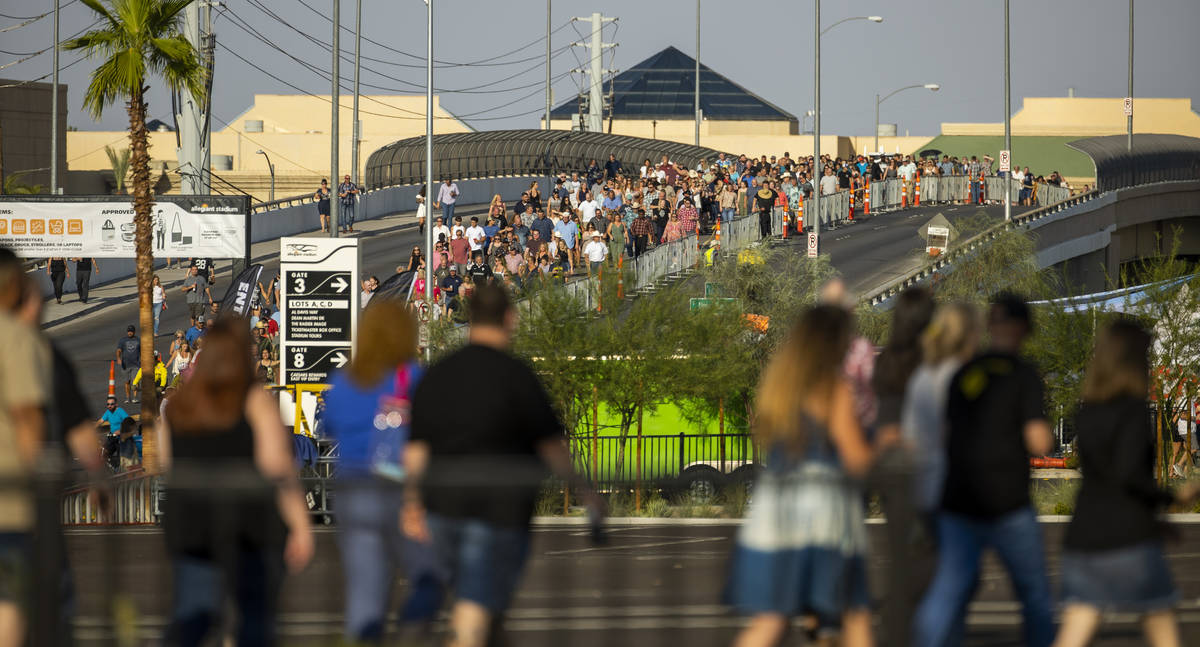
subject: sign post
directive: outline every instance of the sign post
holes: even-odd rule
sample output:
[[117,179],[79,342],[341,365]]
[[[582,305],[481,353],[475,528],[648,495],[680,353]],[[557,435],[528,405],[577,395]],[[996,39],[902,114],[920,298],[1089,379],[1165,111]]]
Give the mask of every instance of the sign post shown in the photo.
[[1128,117],[1133,115],[1133,97],[1125,97],[1123,103],[1123,107],[1124,115]]
[[818,234],[814,231],[807,234],[807,256],[810,258],[816,258],[818,255]]
[[[282,383],[286,385],[327,383],[331,373],[347,364],[352,356],[359,311],[359,248],[357,238],[282,238],[280,256],[280,306],[282,319],[280,361]],[[312,402],[300,402],[307,415],[315,411],[315,395]]]
[[1011,151],[1007,150],[1001,150],[999,157],[999,172],[1011,172]]

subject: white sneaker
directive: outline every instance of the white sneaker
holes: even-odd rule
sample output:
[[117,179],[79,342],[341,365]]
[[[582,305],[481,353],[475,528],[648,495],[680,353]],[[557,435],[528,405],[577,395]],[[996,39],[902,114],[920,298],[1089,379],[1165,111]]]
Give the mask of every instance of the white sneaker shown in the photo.
[[1185,476],[1184,470],[1180,466],[1176,464],[1177,465],[1172,465],[1172,471],[1174,475],[1180,478],[1184,478]]

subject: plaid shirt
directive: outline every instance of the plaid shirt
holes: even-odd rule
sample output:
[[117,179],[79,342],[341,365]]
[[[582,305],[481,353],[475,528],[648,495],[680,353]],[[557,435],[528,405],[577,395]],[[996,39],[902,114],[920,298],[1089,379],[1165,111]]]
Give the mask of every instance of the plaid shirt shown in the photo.
[[630,225],[630,232],[635,236],[651,236],[654,232],[654,224],[648,217],[640,216],[635,218]]

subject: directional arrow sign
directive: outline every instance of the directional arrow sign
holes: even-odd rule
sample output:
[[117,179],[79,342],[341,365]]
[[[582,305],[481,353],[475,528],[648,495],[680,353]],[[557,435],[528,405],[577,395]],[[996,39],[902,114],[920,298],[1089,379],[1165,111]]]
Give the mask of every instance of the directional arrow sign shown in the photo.
[[331,287],[335,288],[336,292],[339,294],[343,293],[349,285],[346,281],[344,277],[339,275],[334,280],[330,282]]
[[280,358],[285,370],[286,380],[288,384],[309,383],[327,383],[332,371],[343,367],[349,362],[350,346],[292,345],[287,348],[287,355]]

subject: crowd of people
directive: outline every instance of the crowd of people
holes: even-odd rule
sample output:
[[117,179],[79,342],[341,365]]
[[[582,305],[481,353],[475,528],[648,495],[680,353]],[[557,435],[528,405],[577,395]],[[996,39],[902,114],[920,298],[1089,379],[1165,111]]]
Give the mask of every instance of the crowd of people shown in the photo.
[[1148,412],[1151,334],[1135,320],[1118,320],[1099,334],[1085,379],[1076,424],[1083,481],[1061,551],[1061,599],[1066,603],[1057,629],[1042,535],[1030,498],[1030,456],[1046,455],[1053,443],[1039,373],[1020,353],[1035,326],[1028,304],[1015,294],[999,294],[992,301],[983,327],[974,308],[963,304],[935,305],[930,291],[920,288],[903,293],[894,309],[891,338],[865,372],[849,309],[835,296],[804,314],[762,375],[752,429],[768,457],[734,553],[727,600],[752,618],[735,643],[740,647],[780,644],[794,617],[802,616],[809,631],[839,630],[842,645],[872,645],[871,602],[866,579],[865,492],[878,492],[887,522],[882,636],[887,644],[938,647],[962,644],[969,601],[978,589],[983,553],[994,550],[1023,609],[1023,644],[1039,647],[1089,645],[1106,611],[1140,613],[1148,643],[1164,647],[1182,644],[1172,606],[1180,599],[1165,558],[1160,513],[1170,504],[1190,504],[1200,493],[1195,481],[1166,491],[1154,479],[1155,435]]
[[[763,235],[770,234],[772,211],[785,207],[796,214],[817,189],[825,196],[851,190],[861,199],[866,183],[898,178],[911,182],[920,175],[970,177],[971,201],[978,201],[983,188],[979,178],[993,175],[994,160],[989,156],[915,158],[911,155],[838,157],[823,156],[821,177],[815,177],[812,156],[792,158],[787,151],[781,156],[703,158],[692,167],[671,161],[665,154],[656,163],[647,158],[637,167],[627,167],[612,154],[604,164],[593,158],[585,170],[559,173],[546,190],[535,180],[511,206],[495,194],[483,216],[453,215],[459,187],[449,178],[442,179],[434,203],[433,244],[431,255],[418,244],[397,272],[419,270],[432,264],[438,305],[448,313],[456,309],[460,298],[475,285],[497,282],[515,295],[547,283],[561,283],[575,275],[597,275],[603,268],[616,269],[659,245],[673,242],[695,233],[710,234],[718,223],[757,214]],[[1036,184],[1067,185],[1057,170],[1044,178],[1014,166],[1013,179],[1020,184],[1019,204],[1032,204]],[[416,216],[423,234],[426,220],[425,187],[416,196]],[[364,281],[364,295],[369,300],[370,286]],[[423,286],[414,296],[423,299]],[[795,225],[803,233],[803,221]]]

